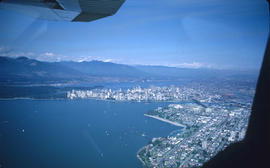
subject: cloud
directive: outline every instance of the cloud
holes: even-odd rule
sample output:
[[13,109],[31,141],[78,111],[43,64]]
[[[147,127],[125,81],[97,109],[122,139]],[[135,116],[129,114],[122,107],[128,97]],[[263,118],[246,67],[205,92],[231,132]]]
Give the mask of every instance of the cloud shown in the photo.
[[1,56],[5,56],[12,51],[11,48],[4,46],[0,46],[0,52]]
[[[208,64],[197,62],[193,62],[189,63],[187,62],[183,62],[185,63],[180,63],[176,64],[172,63],[155,63],[147,64],[143,63],[129,64],[127,65],[137,65],[154,66],[165,66],[170,67],[183,68],[187,68],[196,69],[201,68],[218,69],[222,69],[222,68],[215,66],[217,65],[212,64]],[[127,63],[123,63],[121,64],[125,64]]]
[[117,61],[113,59],[109,58],[105,58],[94,56],[82,56],[80,57],[79,57],[75,59],[72,60],[75,61],[79,62],[90,61],[94,61],[92,60],[107,62],[112,62],[116,63]]
[[54,53],[50,52],[46,52],[42,54],[44,56],[51,57],[55,55]]
[[202,68],[219,69],[222,67],[217,67],[216,65],[212,64],[205,63],[199,62],[194,62],[188,63],[190,62],[183,62],[185,63],[174,64],[170,64],[167,66],[170,66],[182,68],[191,68],[195,69]]
[[180,63],[176,64],[172,63],[160,64],[141,64],[143,65],[158,66],[166,66],[170,67],[185,68],[190,68],[194,69],[203,68],[220,69],[218,67],[213,64],[209,64],[198,62],[194,62],[188,63],[190,62],[183,62],[185,63]]
[[0,56],[2,56],[14,58],[20,57],[22,56],[27,57],[31,59],[35,59],[41,61],[50,62],[69,61],[83,62],[84,61],[92,61],[94,60],[106,62],[114,62],[116,61],[110,58],[106,58],[95,56],[79,56],[65,55],[48,51],[46,52],[41,53],[27,52],[18,51],[17,49],[13,49],[9,47],[4,46],[0,46]]
[[40,55],[35,58],[36,59],[40,61],[53,62],[58,62],[64,60],[65,60],[66,57],[63,55],[51,52],[46,52],[39,54]]
[[110,59],[107,59],[103,60],[103,62],[112,62],[114,60]]
[[31,58],[35,56],[35,53],[31,52],[27,52],[17,51],[9,47],[3,46],[1,46],[0,49],[0,56],[11,57],[13,57],[14,58],[23,56]]
[[1,46],[0,49],[0,56],[2,56],[14,58],[20,57],[22,56],[27,57],[31,59],[35,59],[41,61],[48,61],[50,62],[61,61],[61,55],[57,55],[57,54],[51,52],[47,52],[40,54],[35,53],[30,51],[30,52],[23,51],[19,51],[15,49],[8,47]]
[[185,63],[175,64],[174,66],[178,67],[189,68],[200,68],[204,67],[204,64],[197,62],[194,62],[190,63]]
[[193,62],[173,63],[169,62],[165,63],[155,63],[147,64],[140,62],[133,61],[127,60],[122,60],[96,56],[76,56],[64,55],[56,53],[50,52],[49,51],[39,54],[37,54],[33,52],[25,52],[17,51],[8,47],[2,47],[4,46],[0,47],[0,56],[4,56],[16,58],[16,57],[23,56],[41,61],[51,62],[68,61],[84,62],[85,61],[92,61],[97,60],[95,61],[111,62],[120,64],[135,65],[142,65],[163,66],[175,67],[184,68],[195,68],[193,69],[202,68],[213,68],[217,69],[218,67],[214,65],[200,62]]
[[93,60],[93,57],[91,56],[83,56],[78,58],[74,61],[80,62],[89,61]]

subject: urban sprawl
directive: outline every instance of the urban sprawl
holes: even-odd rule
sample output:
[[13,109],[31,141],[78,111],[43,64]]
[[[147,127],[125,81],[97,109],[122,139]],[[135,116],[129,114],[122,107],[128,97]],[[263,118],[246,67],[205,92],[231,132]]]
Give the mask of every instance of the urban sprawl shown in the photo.
[[141,148],[137,154],[138,159],[147,167],[168,168],[201,167],[207,161],[220,151],[225,149],[229,144],[243,139],[247,128],[251,105],[253,89],[244,88],[235,88],[235,90],[240,90],[244,93],[250,93],[248,94],[234,93],[232,89],[226,90],[211,89],[202,87],[177,87],[173,86],[167,87],[151,87],[145,88],[137,87],[123,90],[119,89],[114,90],[110,89],[78,90],[72,90],[67,93],[67,97],[70,99],[82,98],[120,101],[135,101],[139,102],[162,101],[167,101],[172,103],[165,107],[160,107],[147,112],[145,116],[150,117],[179,126],[179,129],[172,132],[166,137],[153,138],[149,144]]

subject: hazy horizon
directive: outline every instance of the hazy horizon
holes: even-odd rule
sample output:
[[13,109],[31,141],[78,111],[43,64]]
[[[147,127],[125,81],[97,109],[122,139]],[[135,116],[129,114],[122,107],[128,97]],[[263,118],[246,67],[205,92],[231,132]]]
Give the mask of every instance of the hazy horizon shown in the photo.
[[134,67],[138,66],[161,67],[176,68],[195,69],[202,69],[223,70],[242,71],[254,71],[258,72],[260,69],[260,67],[254,68],[243,68],[245,69],[239,68],[227,68],[209,67],[204,67],[200,65],[201,64],[195,62],[190,64],[186,63],[184,63],[181,65],[175,66],[171,65],[157,64],[130,64],[120,63],[114,62],[110,60],[100,60],[96,59],[88,60],[53,60],[55,61],[49,60],[41,60],[33,58],[26,56],[18,56],[14,57],[10,56],[1,56],[0,54],[0,57],[13,58],[11,59],[25,58],[34,60],[42,62],[54,63],[63,62],[73,62],[77,63],[90,62],[97,62],[110,63],[122,65],[132,66]]

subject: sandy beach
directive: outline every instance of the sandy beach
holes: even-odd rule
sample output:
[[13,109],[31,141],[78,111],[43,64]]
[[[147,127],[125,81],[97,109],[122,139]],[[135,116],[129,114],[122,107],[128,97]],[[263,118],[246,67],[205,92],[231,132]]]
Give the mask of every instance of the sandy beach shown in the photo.
[[145,114],[144,113],[145,116],[153,118],[161,121],[166,122],[173,125],[183,127],[185,128],[186,126],[182,124],[175,122],[173,122],[169,120],[161,118],[156,116]]

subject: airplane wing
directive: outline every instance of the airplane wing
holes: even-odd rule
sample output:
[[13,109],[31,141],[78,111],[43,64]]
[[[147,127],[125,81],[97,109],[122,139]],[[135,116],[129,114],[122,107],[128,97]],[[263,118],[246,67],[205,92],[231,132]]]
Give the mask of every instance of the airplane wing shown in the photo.
[[42,19],[49,20],[61,21],[61,20],[65,21],[82,22],[87,22],[106,17],[114,15],[125,1],[126,0],[0,0],[0,4],[1,8],[2,8],[22,13],[26,15],[31,16]]

